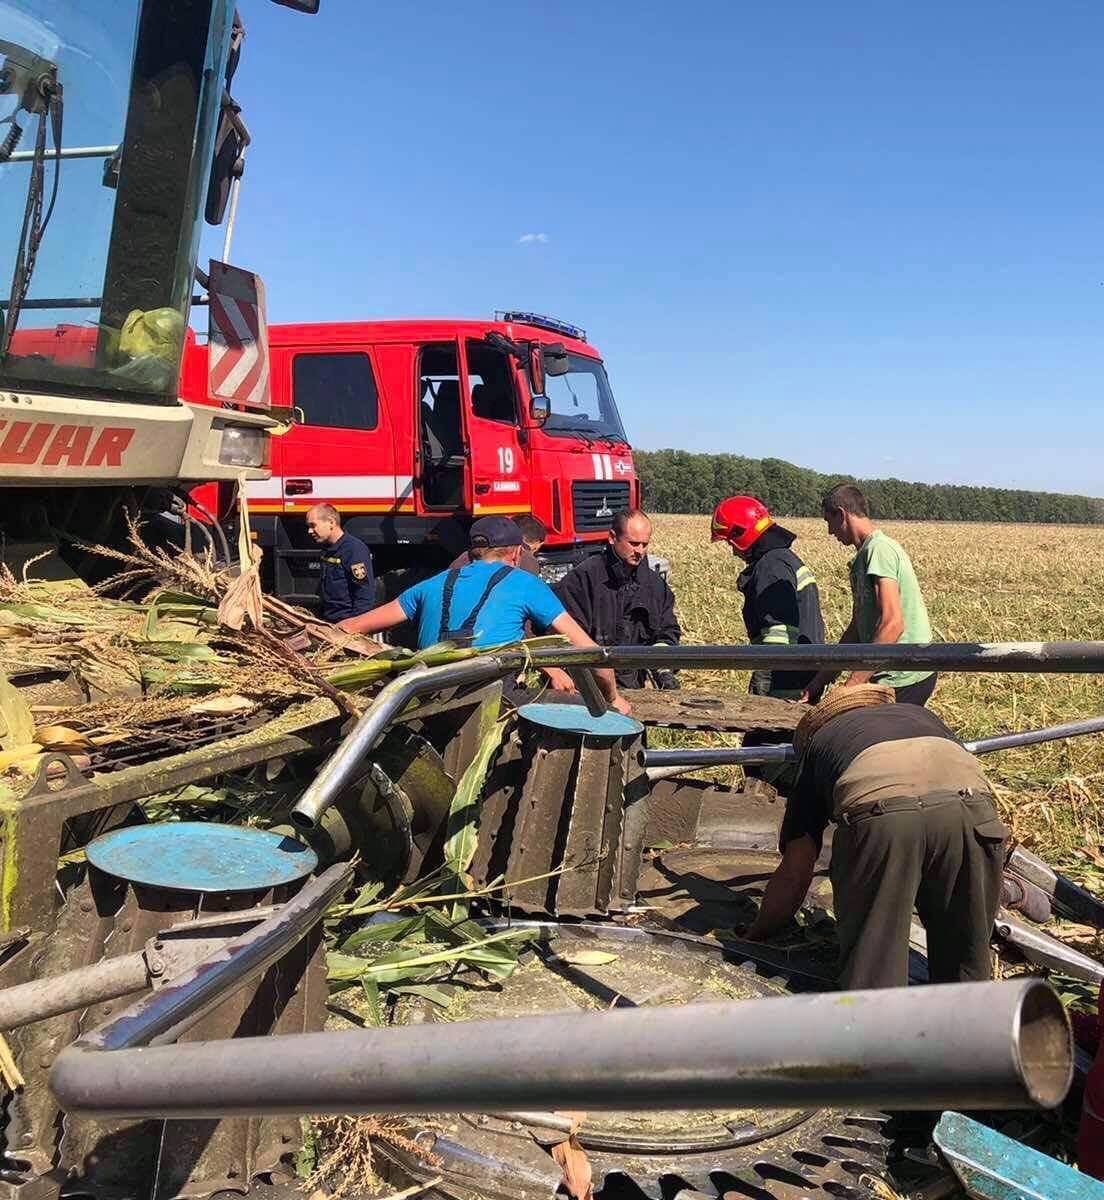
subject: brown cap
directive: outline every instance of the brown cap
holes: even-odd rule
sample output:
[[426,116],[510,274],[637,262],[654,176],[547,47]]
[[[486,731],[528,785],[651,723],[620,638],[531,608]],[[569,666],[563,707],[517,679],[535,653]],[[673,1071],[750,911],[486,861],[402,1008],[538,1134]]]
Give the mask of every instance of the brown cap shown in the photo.
[[801,758],[814,735],[832,718],[855,709],[895,703],[895,693],[893,687],[877,684],[863,684],[838,689],[807,711],[797,726],[794,735],[794,745],[797,756]]

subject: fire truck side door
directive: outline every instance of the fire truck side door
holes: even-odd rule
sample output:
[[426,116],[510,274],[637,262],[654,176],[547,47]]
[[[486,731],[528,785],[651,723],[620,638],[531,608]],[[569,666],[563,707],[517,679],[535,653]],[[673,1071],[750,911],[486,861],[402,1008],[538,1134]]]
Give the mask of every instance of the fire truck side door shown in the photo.
[[498,513],[515,514],[529,512],[531,507],[529,462],[520,425],[520,409],[513,361],[509,355],[481,340],[469,339],[465,341],[463,388],[465,421],[469,446],[469,465],[468,500],[474,517]]
[[283,512],[305,512],[311,505],[324,501],[332,504],[344,517],[393,511],[397,499],[393,434],[389,413],[377,386],[378,372],[368,348],[342,347],[300,347],[291,351],[291,403],[299,410],[301,422],[285,437],[282,456]]

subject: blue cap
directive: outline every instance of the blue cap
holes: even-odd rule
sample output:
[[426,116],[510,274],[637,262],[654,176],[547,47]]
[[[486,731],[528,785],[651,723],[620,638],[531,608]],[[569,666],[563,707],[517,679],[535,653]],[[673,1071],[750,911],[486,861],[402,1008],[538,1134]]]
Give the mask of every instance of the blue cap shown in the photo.
[[489,516],[477,519],[470,527],[469,544],[472,549],[501,548],[519,546],[523,544],[522,533],[518,526],[511,518],[502,516]]

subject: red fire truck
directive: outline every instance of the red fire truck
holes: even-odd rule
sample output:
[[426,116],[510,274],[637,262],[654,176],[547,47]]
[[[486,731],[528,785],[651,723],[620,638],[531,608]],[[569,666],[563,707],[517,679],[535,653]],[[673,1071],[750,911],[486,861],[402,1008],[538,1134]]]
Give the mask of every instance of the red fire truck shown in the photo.
[[[395,320],[358,323],[270,325],[268,331],[273,412],[282,407],[295,423],[272,443],[271,479],[249,484],[251,521],[267,563],[266,587],[292,601],[310,604],[317,592],[318,550],[307,534],[304,514],[314,503],[329,502],[341,512],[346,529],[371,546],[376,570],[388,595],[412,576],[439,569],[466,546],[470,521],[482,515],[534,513],[549,529],[542,557],[546,572],[553,577],[604,543],[613,513],[639,501],[639,488],[630,451],[601,357],[580,327],[526,312],[500,312],[491,320]],[[205,347],[193,345],[186,355],[182,394],[191,399],[207,398],[208,370]],[[219,511],[226,517],[231,490],[221,484]]]

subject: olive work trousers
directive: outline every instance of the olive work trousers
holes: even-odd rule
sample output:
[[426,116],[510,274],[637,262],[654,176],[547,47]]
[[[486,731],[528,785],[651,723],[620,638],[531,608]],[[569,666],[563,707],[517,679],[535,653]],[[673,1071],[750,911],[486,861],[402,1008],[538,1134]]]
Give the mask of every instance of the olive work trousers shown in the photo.
[[907,985],[910,926],[914,907],[927,933],[929,976],[932,983],[987,981],[992,978],[991,936],[998,905],[1008,829],[1000,822],[992,798],[983,794],[940,793],[919,798],[891,798],[855,815],[844,814],[833,836],[830,871],[841,956],[840,986],[847,990]]

